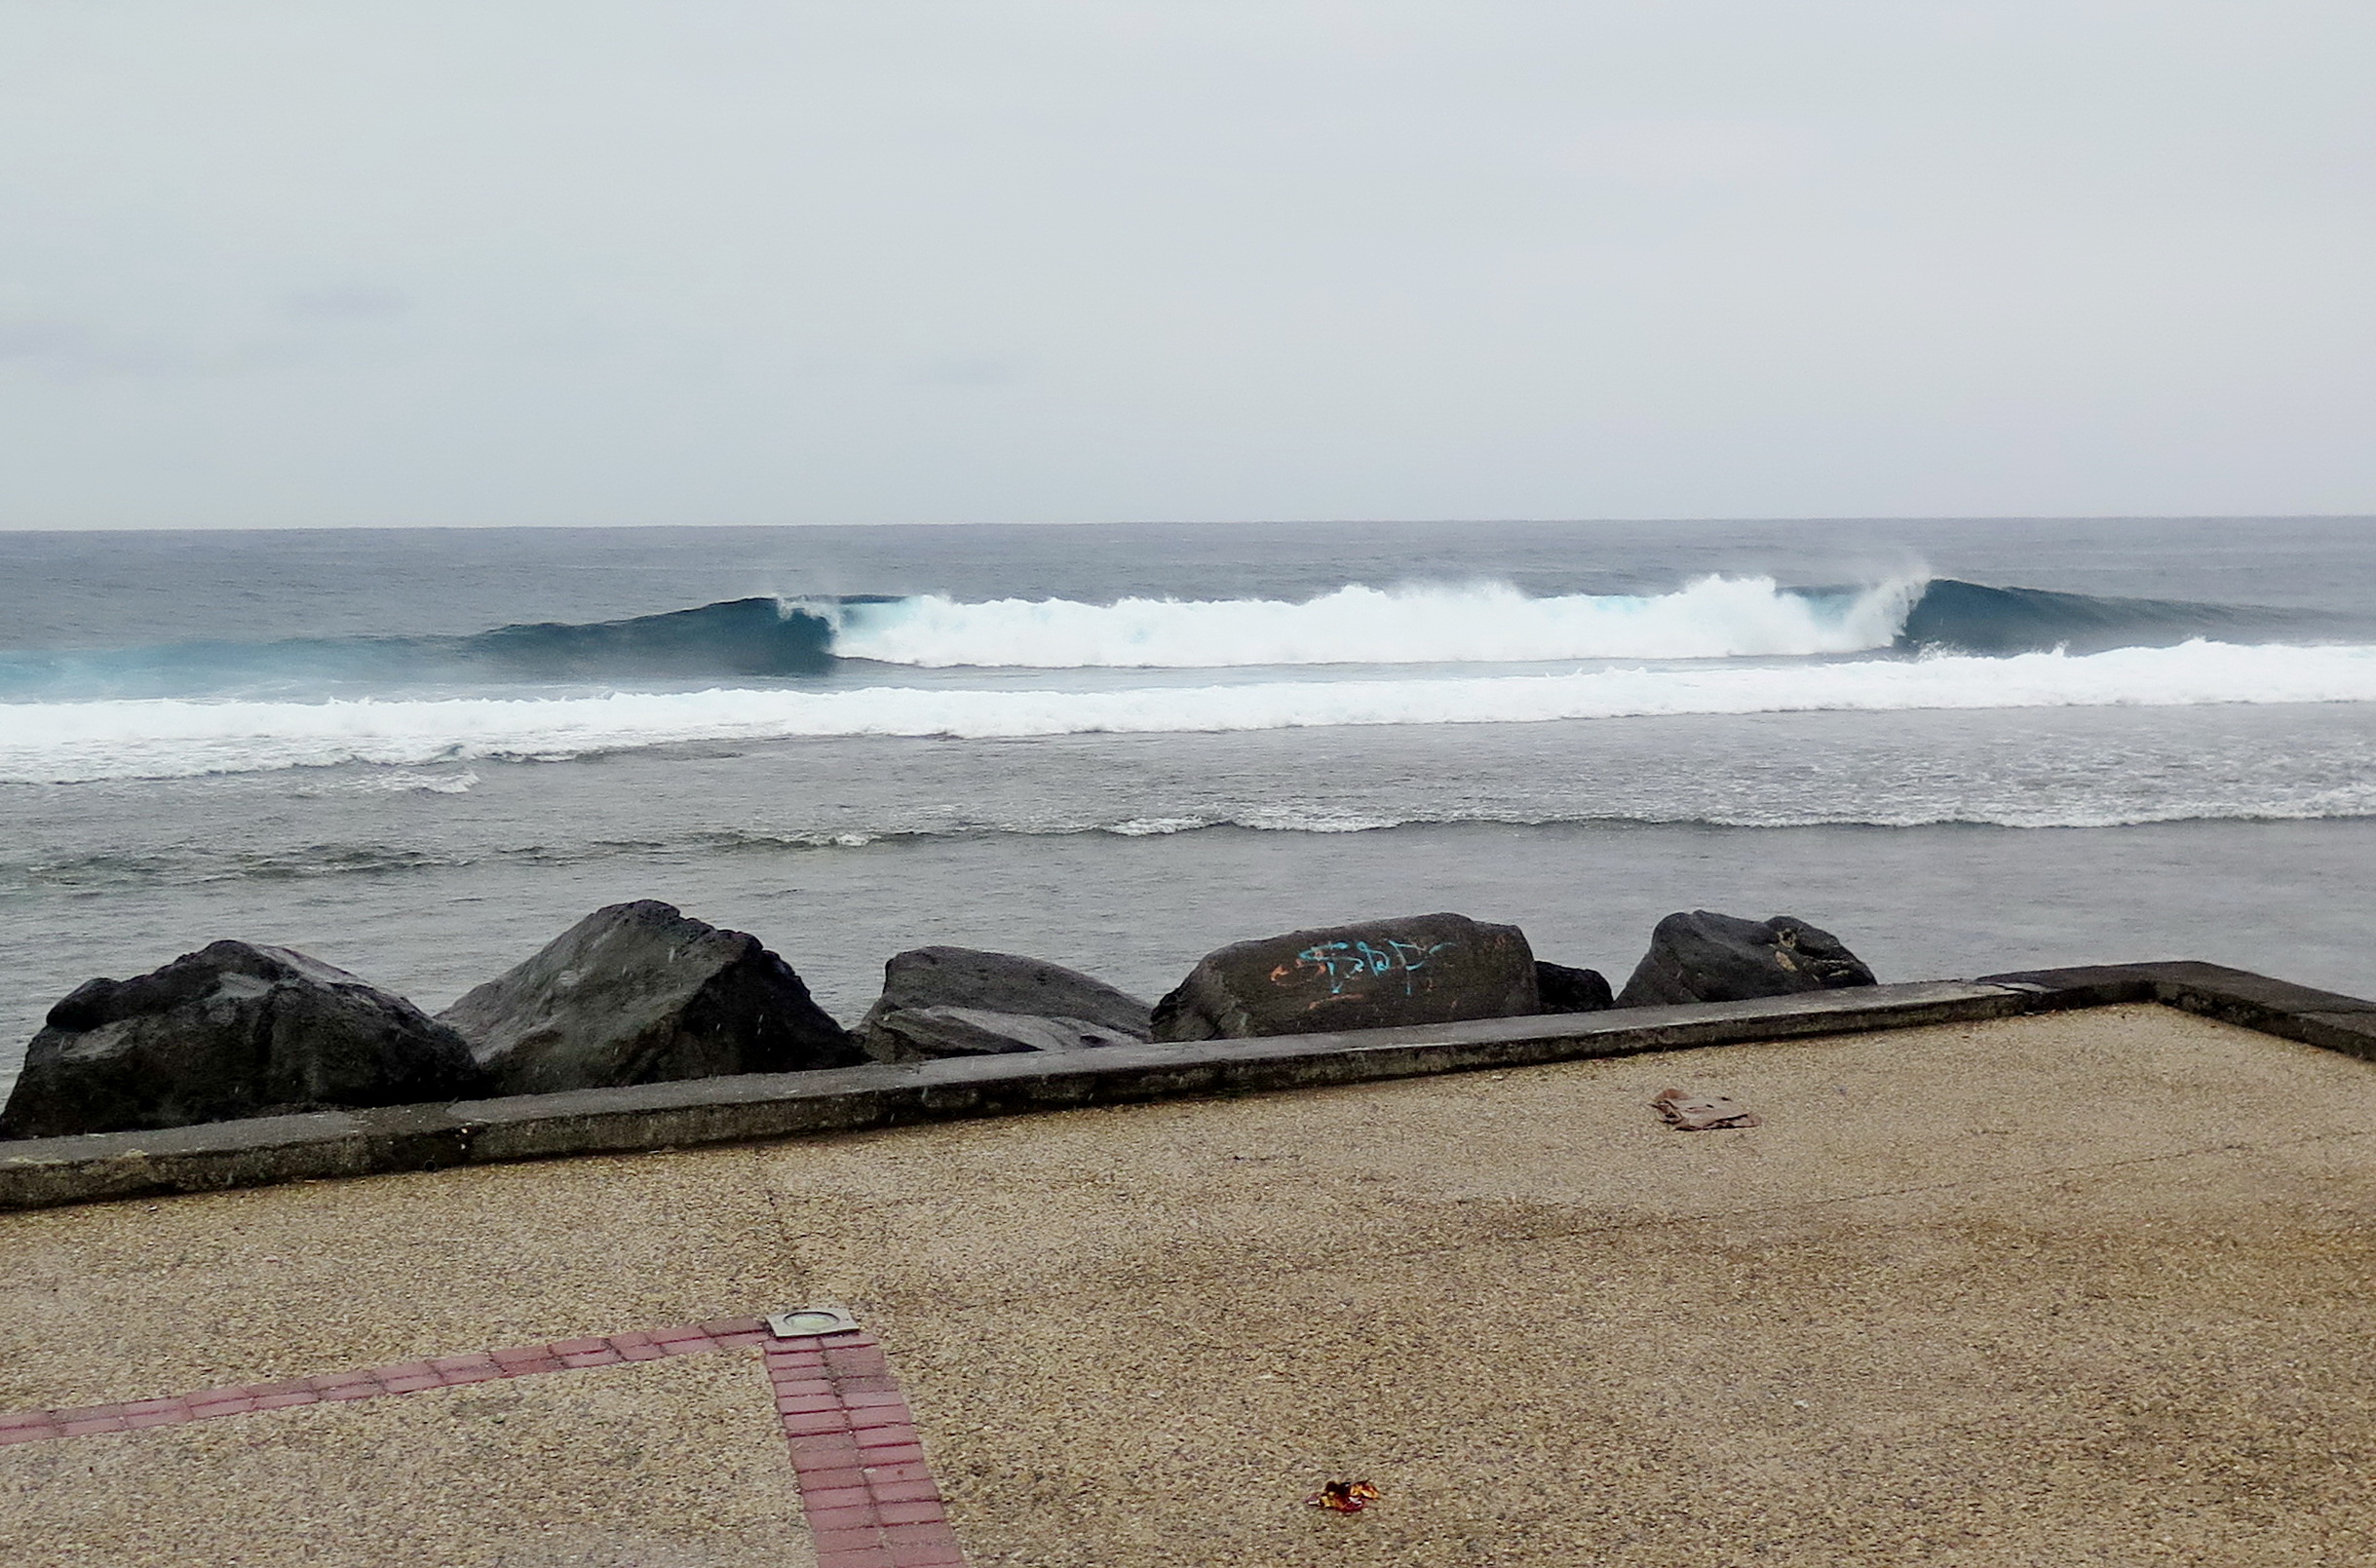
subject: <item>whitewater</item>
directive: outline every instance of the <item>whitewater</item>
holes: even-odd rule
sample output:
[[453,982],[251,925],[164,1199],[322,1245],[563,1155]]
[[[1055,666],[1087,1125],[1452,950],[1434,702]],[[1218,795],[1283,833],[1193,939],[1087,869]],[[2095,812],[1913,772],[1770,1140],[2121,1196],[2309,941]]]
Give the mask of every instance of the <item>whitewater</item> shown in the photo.
[[1667,593],[1529,595],[1509,585],[1346,587],[1300,601],[1261,598],[1188,600],[1133,596],[1103,604],[1057,598],[968,601],[933,594],[822,610],[835,620],[833,649],[843,657],[923,667],[1101,668],[1191,668],[1541,662],[1591,659],[1696,659],[1847,654],[1890,647],[1929,580],[1918,575],[1830,593],[1786,591],[1771,577],[1710,575]]
[[1349,726],[1493,724],[1677,715],[2376,702],[2376,645],[2242,646],[2197,640],[2172,648],[2127,648],[2085,656],[2049,651],[2002,658],[1961,656],[1617,668],[1571,672],[1395,679],[1291,680],[1085,691],[876,687],[819,692],[767,687],[560,697],[295,702],[140,700],[12,705],[0,709],[0,782],[48,784],[358,764],[400,766],[469,760],[555,760],[659,746],[812,737],[1006,739],[1090,734],[1216,733]]

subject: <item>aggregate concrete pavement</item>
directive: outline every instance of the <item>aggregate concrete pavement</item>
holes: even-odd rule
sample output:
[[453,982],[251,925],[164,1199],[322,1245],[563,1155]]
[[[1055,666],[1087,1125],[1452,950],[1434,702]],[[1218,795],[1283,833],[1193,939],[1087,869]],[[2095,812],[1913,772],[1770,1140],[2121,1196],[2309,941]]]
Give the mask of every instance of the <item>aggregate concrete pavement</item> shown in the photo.
[[282,1411],[13,1448],[0,1468],[0,1509],[10,1562],[114,1568],[178,1568],[205,1563],[435,1564],[441,1568],[810,1568],[816,1560],[785,1465],[754,1350],[748,1350]]
[[[950,1124],[761,1146],[505,1166],[0,1215],[0,1409],[75,1404],[836,1301],[877,1332],[907,1394],[970,1561],[1016,1568],[1959,1563],[2346,1564],[2376,1558],[2376,1066],[2153,1006],[2127,1007],[1313,1090]],[[768,1390],[731,1351],[701,1365],[569,1372],[512,1385],[571,1433],[647,1398],[668,1438],[622,1468],[620,1439],[504,1447],[465,1390],[0,1448],[0,1549],[13,1562],[172,1561],[204,1517],[212,1557],[241,1562],[676,1562],[606,1555],[621,1516],[565,1501],[633,1484],[645,1534],[723,1563],[763,1538],[798,1561],[797,1511],[769,1517],[748,1489],[748,1430],[767,1431]],[[357,1518],[436,1516],[453,1553],[409,1555],[287,1527],[288,1510],[199,1502],[294,1495],[300,1470],[317,1514],[346,1486]],[[1677,1132],[1647,1104],[1665,1087],[1730,1094],[1764,1118],[1753,1129]],[[351,1426],[381,1462],[311,1469],[271,1458],[306,1421]],[[1384,1498],[1350,1517],[1302,1506],[1325,1479],[1370,1478]],[[506,1494],[454,1484],[460,1455]]]

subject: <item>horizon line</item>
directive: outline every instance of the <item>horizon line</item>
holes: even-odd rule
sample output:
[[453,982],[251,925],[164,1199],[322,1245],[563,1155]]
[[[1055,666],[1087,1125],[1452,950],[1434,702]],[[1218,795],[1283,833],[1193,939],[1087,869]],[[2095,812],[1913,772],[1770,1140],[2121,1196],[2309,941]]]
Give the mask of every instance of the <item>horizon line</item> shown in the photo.
[[1463,527],[1493,526],[1696,526],[1719,524],[2020,523],[2272,522],[2321,521],[2376,523],[2376,512],[2262,513],[1817,514],[1571,516],[1313,516],[1271,518],[1160,518],[780,522],[654,521],[630,523],[617,522],[99,524],[61,527],[0,522],[0,535],[326,533],[406,532],[684,531],[751,532],[804,529],[954,529],[1325,527],[1333,526]]

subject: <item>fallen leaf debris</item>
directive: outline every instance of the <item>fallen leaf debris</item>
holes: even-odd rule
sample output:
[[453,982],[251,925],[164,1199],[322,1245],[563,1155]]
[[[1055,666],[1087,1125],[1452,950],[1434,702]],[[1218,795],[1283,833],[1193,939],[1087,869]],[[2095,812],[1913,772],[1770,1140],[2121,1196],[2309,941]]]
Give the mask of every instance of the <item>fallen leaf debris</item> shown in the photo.
[[1376,1487],[1366,1480],[1329,1481],[1318,1492],[1305,1499],[1309,1506],[1331,1511],[1350,1513],[1361,1511],[1378,1500],[1380,1495]]

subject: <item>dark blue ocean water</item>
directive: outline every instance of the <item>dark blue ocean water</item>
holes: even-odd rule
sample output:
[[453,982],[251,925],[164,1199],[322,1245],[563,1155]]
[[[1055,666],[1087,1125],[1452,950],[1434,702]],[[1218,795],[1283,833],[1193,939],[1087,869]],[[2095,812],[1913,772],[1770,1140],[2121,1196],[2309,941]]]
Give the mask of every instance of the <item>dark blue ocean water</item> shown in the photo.
[[848,1018],[864,1009],[892,951],[931,941],[1029,950],[1155,994],[1218,942],[1304,924],[1445,907],[1524,925],[1543,955],[1624,973],[1658,915],[1686,906],[1798,915],[1836,930],[1889,979],[1966,975],[2029,964],[2194,955],[2367,994],[2376,979],[2376,521],[2208,520],[0,534],[0,1076],[54,999],[93,974],[129,975],[227,935],[298,946],[435,1007],[515,962],[594,905],[651,896],[766,937]]

